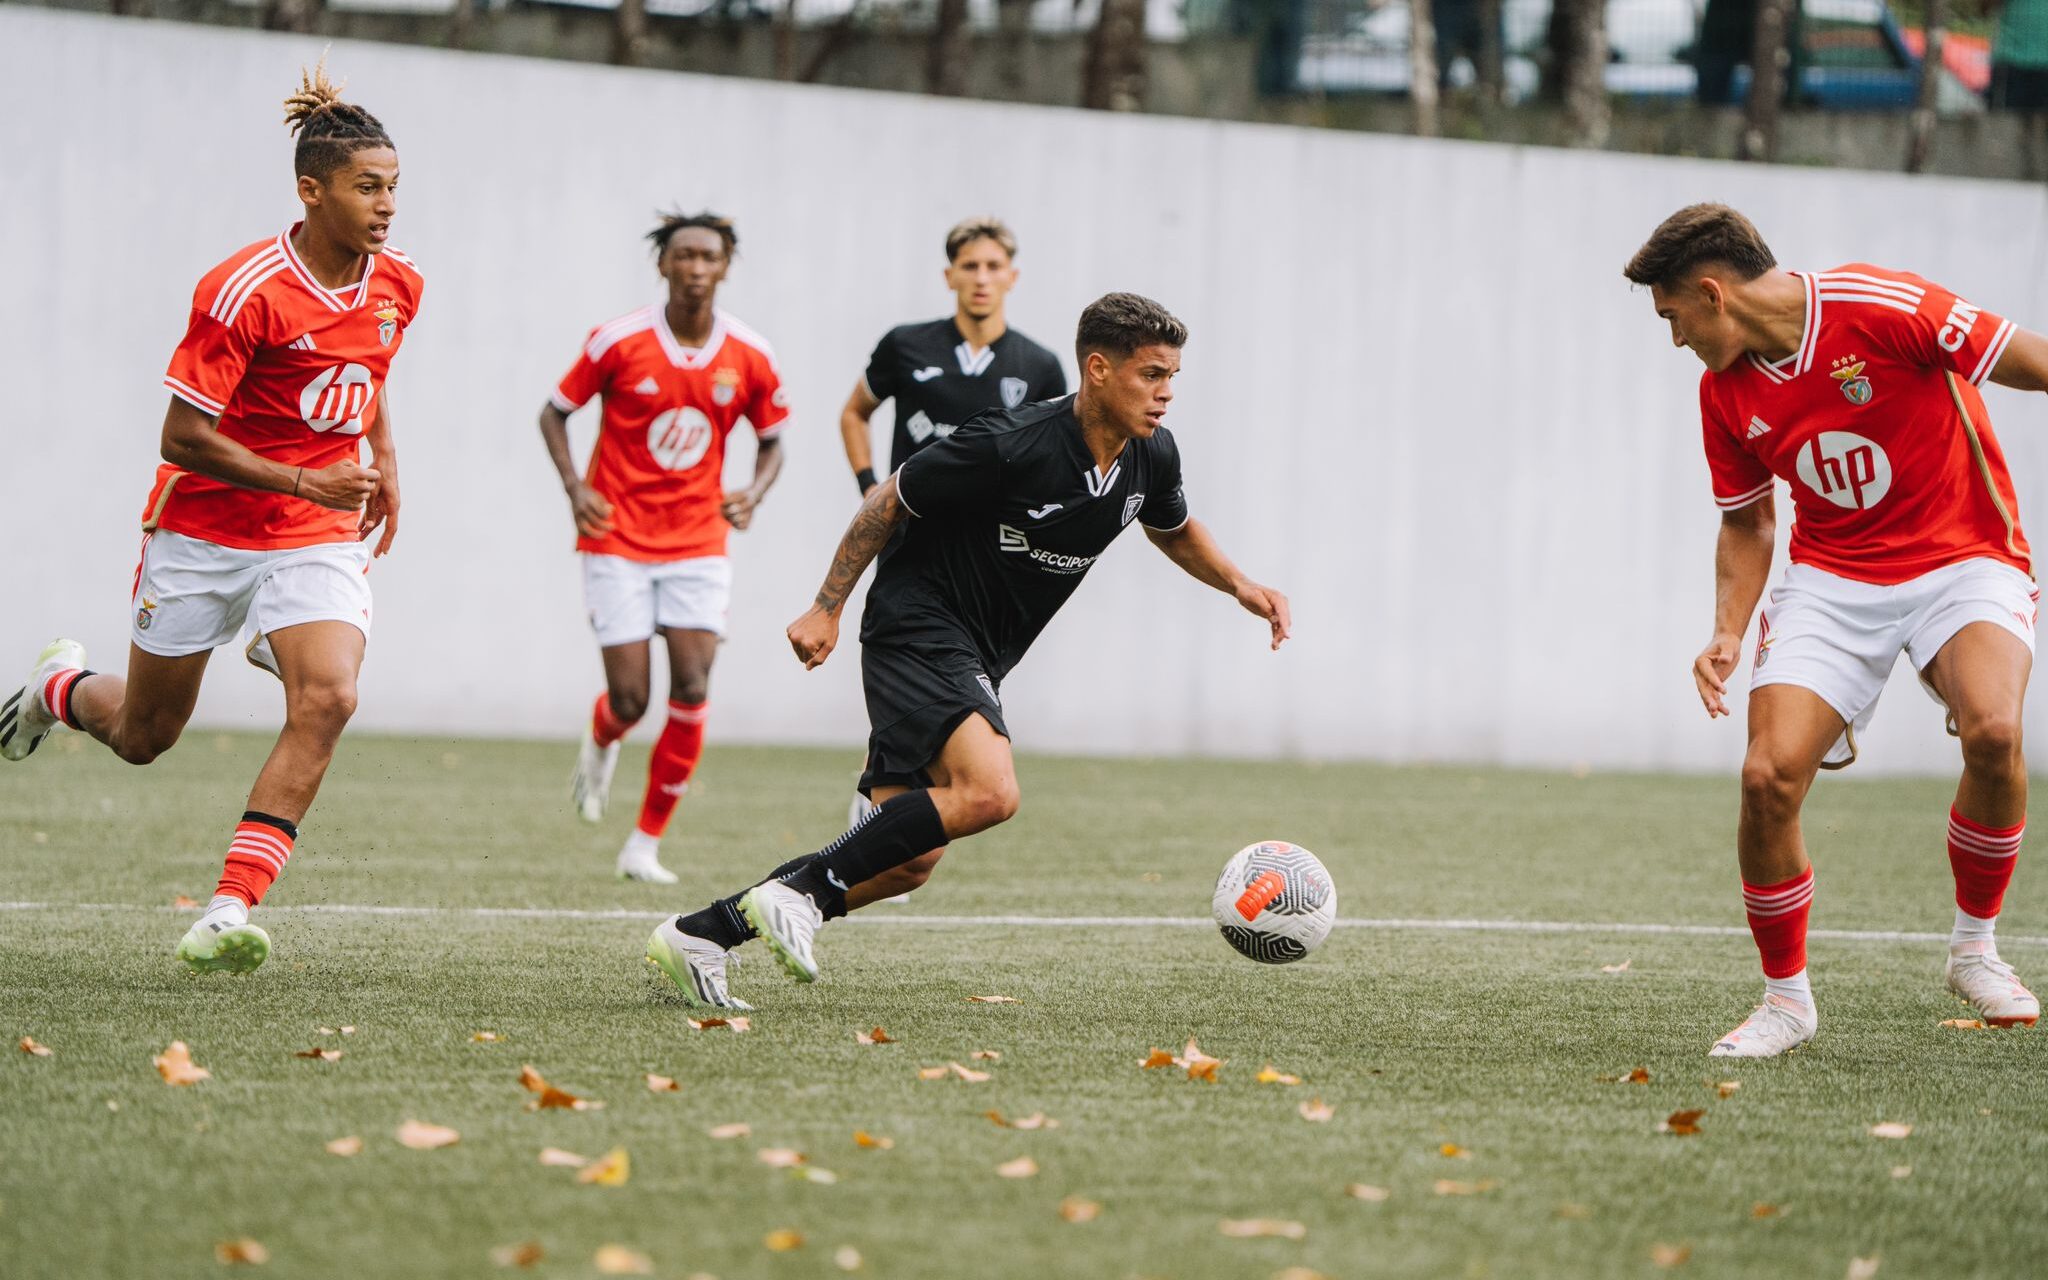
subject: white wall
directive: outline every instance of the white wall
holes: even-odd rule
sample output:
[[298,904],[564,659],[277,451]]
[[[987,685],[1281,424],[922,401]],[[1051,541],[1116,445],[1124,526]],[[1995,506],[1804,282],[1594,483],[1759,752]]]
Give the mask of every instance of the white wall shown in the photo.
[[[1686,673],[1711,619],[1713,510],[1698,439],[1694,365],[1618,270],[1660,216],[1692,199],[1723,198],[1749,211],[1793,265],[1865,259],[1915,268],[2023,321],[2046,322],[2044,191],[2031,187],[1535,150],[955,102],[344,43],[329,60],[399,139],[405,177],[396,240],[428,273],[429,294],[392,379],[406,496],[401,543],[374,574],[380,609],[358,725],[435,732],[570,735],[599,685],[563,506],[533,422],[587,327],[657,296],[640,235],[658,203],[716,207],[737,217],[743,252],[721,301],[776,342],[796,407],[786,478],[737,547],[734,629],[714,677],[714,737],[854,744],[864,736],[854,649],[807,676],[788,655],[780,628],[807,603],[856,496],[837,444],[836,411],[884,326],[943,312],[942,231],[964,212],[1000,210],[1024,238],[1014,321],[1059,350],[1082,304],[1110,288],[1150,293],[1194,330],[1172,423],[1184,445],[1191,502],[1245,566],[1293,594],[1299,637],[1269,655],[1258,622],[1178,574],[1134,535],[1102,564],[1005,690],[1021,745],[1048,750],[1454,759],[1525,764],[1721,768],[1739,758],[1740,724],[1706,722]],[[50,633],[77,634],[110,667],[123,663],[129,582],[165,395],[157,382],[201,272],[294,216],[279,100],[322,47],[311,39],[96,18],[0,6],[0,240],[9,250],[0,342],[8,411],[0,520],[0,654],[23,663]],[[1866,769],[1946,769],[1955,756],[1930,705],[1901,677],[1866,744]],[[1990,392],[2028,512],[2048,511],[2048,404]],[[229,651],[216,663],[199,712],[204,724],[275,723],[278,693]]]

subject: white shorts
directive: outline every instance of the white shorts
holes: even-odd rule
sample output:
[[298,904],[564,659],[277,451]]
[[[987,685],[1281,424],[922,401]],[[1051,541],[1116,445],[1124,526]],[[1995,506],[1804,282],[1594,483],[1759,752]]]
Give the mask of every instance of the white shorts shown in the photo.
[[2009,631],[2033,650],[2039,590],[2027,573],[1997,560],[1972,559],[1943,567],[1903,583],[1887,586],[1854,581],[1801,563],[1789,566],[1761,614],[1751,689],[1779,683],[1805,688],[1817,694],[1848,723],[1847,731],[1827,754],[1823,767],[1840,768],[1855,760],[1855,735],[1870,724],[1881,692],[1901,651],[1922,675],[1922,687],[1939,703],[1940,699],[1923,674],[1943,646],[1966,625],[1986,621]]
[[158,656],[179,657],[210,650],[246,634],[245,653],[251,663],[277,675],[277,666],[268,641],[269,634],[291,626],[318,621],[340,621],[356,626],[368,638],[371,628],[372,596],[367,576],[371,557],[368,543],[327,543],[281,550],[243,550],[166,531],[156,531],[145,540],[132,603],[131,638],[135,646]]
[[582,553],[586,604],[600,647],[649,641],[658,629],[706,631],[721,637],[725,634],[732,579],[730,560],[723,556],[699,557],[662,562],[644,562],[611,555]]

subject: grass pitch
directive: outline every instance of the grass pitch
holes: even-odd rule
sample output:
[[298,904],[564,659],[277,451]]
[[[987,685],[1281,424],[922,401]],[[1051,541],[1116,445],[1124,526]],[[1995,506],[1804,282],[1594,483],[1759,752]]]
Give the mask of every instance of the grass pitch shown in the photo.
[[[639,956],[655,912],[693,905],[834,834],[858,754],[712,748],[668,844],[678,890],[608,880],[645,760],[628,752],[614,815],[597,831],[568,813],[568,746],[351,737],[262,921],[277,944],[271,963],[249,979],[187,977],[170,954],[189,918],[172,899],[203,898],[267,739],[197,732],[155,767],[134,771],[68,734],[0,777],[0,898],[45,905],[0,913],[0,1274],[27,1277],[218,1275],[217,1241],[259,1240],[276,1276],[595,1276],[602,1245],[628,1246],[664,1277],[824,1277],[854,1259],[869,1277],[1105,1277],[1442,1276],[1843,1275],[1857,1257],[1893,1277],[2039,1275],[2048,1148],[2048,1042],[2040,1033],[1942,1029],[1965,1011],[1940,988],[1938,942],[1816,938],[1821,1037],[1786,1062],[1710,1065],[1703,1051],[1756,997],[1755,953],[1745,935],[1344,928],[1308,962],[1272,970],[1240,959],[1207,927],[916,923],[931,916],[1202,916],[1223,858],[1256,838],[1292,838],[1326,859],[1347,917],[1740,925],[1731,851],[1734,781],[1387,768],[1025,758],[1020,819],[961,846],[910,907],[879,906],[821,935],[821,983],[790,985],[756,945],[733,985],[760,1006],[749,1032],[696,1031]],[[1818,929],[1944,931],[1949,915],[1944,783],[1826,779],[1810,805]],[[2024,977],[2047,982],[2048,899],[2048,877],[2024,865],[2001,929]],[[537,1161],[542,1148],[630,1153],[630,1180],[609,1188]],[[1137,1064],[1192,1037],[1225,1063],[1213,1085]],[[517,1078],[524,1063],[603,1110],[529,1112]],[[161,1084],[149,1060],[177,1038],[214,1077],[187,1089]],[[409,1151],[392,1134],[408,1118],[455,1128],[458,1145]],[[1299,1223],[1302,1239],[1225,1237],[1224,1219]],[[498,1271],[490,1250],[533,1240],[545,1253],[528,1271]],[[830,1183],[762,1163],[759,1148],[797,1149]],[[1704,1108],[1697,1136],[1658,1133],[1669,1112]],[[920,1080],[917,1069],[954,1061],[990,1080]],[[996,1126],[990,1112],[1057,1120],[1036,1132]],[[1063,1220],[1067,1196],[1100,1204],[1093,1222]],[[853,1034],[879,1024],[898,1042],[862,1047]],[[1028,1155],[1036,1176],[1003,1178],[996,1167]],[[1903,1141],[1871,1136],[1879,1121],[1912,1125]],[[330,1156],[323,1144],[353,1134],[361,1154]],[[677,1078],[680,1092],[650,1093],[646,1072]],[[1305,1083],[1257,1084],[1267,1062]],[[55,1051],[36,1058],[11,1047],[26,1034]],[[1298,1114],[1314,1098],[1335,1107],[1319,1124]],[[778,1253],[764,1239],[785,1229],[804,1243]],[[1642,1065],[1649,1084],[1600,1083]]]

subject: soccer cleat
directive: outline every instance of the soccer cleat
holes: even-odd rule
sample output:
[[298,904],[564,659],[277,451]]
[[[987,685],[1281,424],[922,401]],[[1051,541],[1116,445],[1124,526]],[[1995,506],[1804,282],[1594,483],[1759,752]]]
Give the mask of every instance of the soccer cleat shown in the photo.
[[1987,940],[1967,942],[1951,946],[1945,972],[1946,984],[1950,990],[1968,1002],[1990,1026],[2036,1025],[2040,1012],[2039,999],[2018,980],[2012,967],[1998,957],[1993,943]]
[[0,707],[0,757],[13,761],[26,759],[59,723],[43,700],[43,689],[50,677],[60,671],[85,666],[85,650],[77,642],[61,638],[51,642],[38,656],[36,664],[24,685],[15,691]]
[[1767,993],[1762,1004],[1740,1025],[1725,1036],[1710,1049],[1709,1056],[1715,1058],[1761,1058],[1778,1056],[1803,1045],[1812,1039],[1817,1029],[1817,1015],[1815,1009],[1783,996]]
[[647,960],[668,977],[692,1006],[705,1006],[745,1011],[753,1007],[746,1002],[731,996],[727,988],[726,971],[728,961],[737,963],[738,957],[715,943],[683,932],[678,928],[674,916],[663,920],[651,934],[647,946]]
[[270,941],[265,930],[253,924],[210,920],[204,917],[188,930],[176,948],[176,956],[196,973],[217,972],[248,973],[262,965],[269,955]]
[[618,856],[615,866],[617,876],[623,880],[665,885],[677,883],[679,877],[661,864],[658,857],[659,841],[636,830],[629,835]]
[[621,742],[615,741],[608,746],[599,746],[587,732],[580,743],[577,766],[572,777],[572,798],[579,814],[586,822],[595,823],[601,821],[607,807],[613,776],[620,754]]
[[809,896],[779,881],[771,880],[756,886],[743,896],[739,904],[742,912],[784,969],[798,982],[814,982],[819,970],[813,954],[813,938],[823,922],[822,914]]

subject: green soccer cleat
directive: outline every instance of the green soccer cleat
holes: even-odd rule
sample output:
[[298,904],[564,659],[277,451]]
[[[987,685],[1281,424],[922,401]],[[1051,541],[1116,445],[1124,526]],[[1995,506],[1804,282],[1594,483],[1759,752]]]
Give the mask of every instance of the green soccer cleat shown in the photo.
[[192,926],[178,944],[175,954],[195,973],[220,972],[243,974],[253,971],[264,963],[270,953],[270,941],[264,929],[252,924],[211,923],[203,918]]
[[52,642],[38,655],[36,664],[25,683],[0,706],[0,758],[17,762],[32,754],[59,722],[43,702],[42,689],[51,676],[62,670],[84,667],[85,651],[76,641],[59,639]]
[[727,967],[729,962],[737,963],[737,956],[713,942],[682,932],[673,917],[662,921],[649,937],[646,959],[672,981],[690,1005],[747,1011],[753,1006],[730,994],[727,987]]

